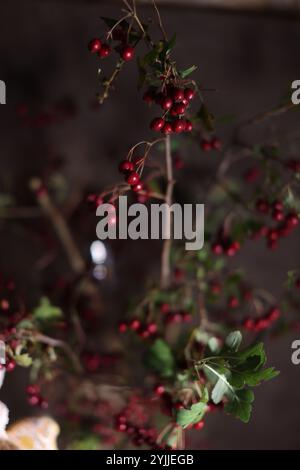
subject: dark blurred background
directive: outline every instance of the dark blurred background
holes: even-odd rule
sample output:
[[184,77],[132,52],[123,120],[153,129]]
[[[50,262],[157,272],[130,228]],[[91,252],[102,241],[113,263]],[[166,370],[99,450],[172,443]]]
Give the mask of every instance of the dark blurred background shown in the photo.
[[[27,183],[32,176],[43,176],[49,167],[58,166],[63,174],[62,192],[71,189],[75,197],[86,189],[102,188],[118,179],[117,164],[135,142],[148,135],[149,112],[136,90],[136,69],[132,64],[126,67],[115,91],[101,109],[95,107],[94,98],[98,90],[97,75],[98,61],[87,52],[87,41],[101,32],[100,16],[118,16],[118,2],[92,1],[3,0],[1,4],[0,27],[0,78],[7,83],[7,105],[0,107],[0,132],[1,152],[0,195],[14,194],[17,205],[32,206],[33,202]],[[274,106],[286,95],[293,80],[300,79],[300,42],[299,1],[248,2],[249,11],[244,9],[246,2],[179,1],[173,2],[163,1],[161,11],[168,33],[177,32],[176,57],[183,68],[195,63],[200,65],[195,77],[205,86],[219,90],[206,95],[209,105],[217,116],[237,114],[241,119]],[[207,422],[205,437],[195,437],[193,447],[206,447],[214,449],[277,449],[300,448],[299,368],[291,364],[291,341],[297,337],[296,333],[267,341],[269,361],[282,372],[280,377],[257,390],[254,413],[248,426],[226,416],[213,415]],[[33,302],[39,297],[41,286],[45,281],[43,271],[35,265],[42,254],[40,242],[31,228],[35,222],[26,221],[22,230],[15,221],[0,220],[0,269],[6,276],[14,278]],[[251,281],[276,293],[281,289],[287,269],[298,266],[300,261],[299,234],[296,230],[294,237],[282,243],[275,255],[267,251],[263,243],[250,244],[234,259],[234,266],[242,266]],[[158,275],[153,254],[160,253],[157,244],[150,253],[145,244],[138,245],[127,242],[110,246],[114,273],[113,287],[107,286],[108,293],[118,294],[121,303],[140,288],[149,274]],[[193,148],[181,154],[186,166],[178,180],[184,187],[187,177],[193,192],[203,185],[219,163],[218,156],[208,156]],[[26,407],[24,398],[18,392],[18,381],[25,383],[27,373],[20,373],[5,382],[0,398],[10,406],[12,419],[33,412]],[[76,224],[73,228],[82,250],[88,252],[88,243],[95,238],[95,222],[80,215],[81,234],[76,235]],[[34,129],[20,117],[26,107],[37,119]],[[233,127],[230,122],[219,134],[225,140],[229,137]],[[278,123],[269,132],[286,132],[285,123]],[[295,157],[299,149],[299,140],[294,140],[289,150]],[[54,109],[60,112],[59,121],[47,123]],[[114,297],[104,313],[109,314],[118,305]],[[141,12],[147,18],[150,14],[150,7],[142,5]]]

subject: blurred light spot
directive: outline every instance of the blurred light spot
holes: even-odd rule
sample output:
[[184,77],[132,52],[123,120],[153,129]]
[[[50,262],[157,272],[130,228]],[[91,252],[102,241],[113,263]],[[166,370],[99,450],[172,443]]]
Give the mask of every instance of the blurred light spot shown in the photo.
[[105,279],[107,276],[108,271],[106,266],[104,265],[99,264],[95,266],[93,270],[93,274],[94,278],[100,281],[101,280]]
[[99,241],[95,241],[91,244],[90,251],[92,260],[94,264],[101,264],[105,262],[107,258],[107,251],[105,246],[103,242],[98,240]]

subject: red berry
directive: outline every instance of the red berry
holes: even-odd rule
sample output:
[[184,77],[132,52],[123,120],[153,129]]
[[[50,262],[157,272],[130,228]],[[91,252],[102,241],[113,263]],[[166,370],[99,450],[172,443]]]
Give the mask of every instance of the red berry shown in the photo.
[[138,183],[139,183],[140,177],[138,173],[132,170],[126,179],[126,181],[129,185],[134,186]]
[[273,202],[272,206],[275,211],[283,211],[284,207],[282,202],[277,200]]
[[157,385],[154,390],[155,394],[161,396],[159,395],[163,395],[165,392],[165,387],[162,385]]
[[210,151],[212,148],[211,142],[207,141],[209,140],[203,139],[201,143],[201,147],[204,152]]
[[191,121],[187,120],[186,121],[185,131],[187,132],[191,132],[193,129],[193,125]]
[[147,331],[151,334],[153,334],[157,332],[157,324],[153,322],[151,323],[147,326]]
[[279,236],[278,231],[275,229],[269,229],[268,234],[267,233],[268,240],[273,241],[277,241],[277,240]]
[[160,131],[163,127],[165,123],[164,119],[160,118],[156,118],[151,122],[150,127],[153,131]]
[[264,318],[260,318],[262,319],[258,319],[255,323],[254,329],[257,331],[261,331],[265,329],[270,326],[268,319]]
[[170,305],[167,303],[162,303],[160,306],[160,311],[164,314],[166,314],[170,312]]
[[184,104],[178,103],[172,107],[171,112],[173,116],[181,115],[185,113],[186,107]]
[[124,423],[119,423],[117,426],[117,430],[120,432],[125,432],[127,429],[127,425]]
[[184,91],[184,98],[189,101],[190,101],[194,98],[195,94],[195,91],[194,90],[190,88],[186,88]]
[[237,308],[239,305],[239,301],[237,297],[233,296],[228,300],[228,307],[233,308]]
[[185,323],[188,323],[192,321],[192,315],[188,312],[183,312],[182,314],[182,318]]
[[44,399],[40,398],[39,402],[39,406],[43,409],[47,409],[49,406],[48,401]]
[[123,322],[119,324],[119,331],[120,333],[124,333],[127,329],[127,324]]
[[28,399],[28,403],[33,406],[35,406],[39,404],[40,400],[40,396],[38,395],[31,395]]
[[16,365],[16,362],[15,361],[11,359],[12,360],[10,360],[6,363],[5,368],[7,372],[11,372],[15,369]]
[[298,278],[295,282],[295,287],[298,289],[300,289],[300,278]]
[[199,430],[203,429],[204,425],[204,421],[200,420],[202,421],[197,422],[199,423],[194,424],[193,428]]
[[275,307],[271,308],[268,314],[268,319],[273,322],[274,321],[275,321],[280,317],[280,313],[281,313],[279,308],[278,307]]
[[120,415],[117,416],[117,422],[120,423],[127,423],[127,419],[125,415],[120,414]]
[[293,227],[297,226],[299,222],[299,218],[298,218],[297,214],[293,213],[289,213],[286,217],[286,221],[288,225],[288,226]]
[[107,44],[102,44],[100,50],[98,50],[98,53],[99,57],[104,58],[108,57],[110,55],[111,49],[109,45]]
[[125,173],[130,172],[134,170],[134,165],[131,161],[125,160],[119,164],[119,170],[121,173]]
[[94,53],[100,50],[102,44],[100,39],[99,38],[95,38],[91,40],[88,45],[88,48],[90,52]]
[[161,131],[162,133],[167,134],[171,134],[173,131],[172,124],[170,122],[166,122],[163,127]]
[[171,109],[173,103],[172,99],[168,97],[165,97],[160,100],[160,104],[162,108],[162,109],[167,110]]
[[269,205],[266,201],[262,199],[258,199],[256,203],[256,207],[257,211],[263,213],[267,213],[269,210]]
[[227,256],[231,257],[235,255],[238,250],[240,249],[240,245],[239,242],[235,241],[236,242],[233,242],[227,246],[225,251]]
[[131,329],[135,331],[139,329],[141,325],[141,322],[137,319],[133,319],[130,324],[131,325],[129,325]]
[[135,185],[131,187],[133,188],[131,188],[133,192],[137,193],[143,190],[143,184],[140,182],[139,182]]
[[149,104],[153,103],[154,99],[154,93],[151,91],[149,90],[145,92],[143,96],[143,100],[147,103]]
[[182,89],[178,88],[174,88],[172,92],[172,98],[176,101],[181,101],[185,98],[184,93],[184,91]]
[[213,253],[217,254],[218,255],[222,254],[223,252],[223,246],[221,245],[222,244],[217,242],[212,245],[212,249]]
[[221,141],[217,138],[213,138],[211,142],[211,144],[212,148],[216,150],[220,150],[222,146]]
[[284,215],[282,211],[278,210],[274,210],[272,214],[272,216],[273,220],[278,221],[282,221],[284,219]]
[[176,133],[180,133],[184,131],[185,129],[185,122],[181,119],[176,119],[172,124],[173,131]]
[[253,330],[254,326],[254,321],[252,319],[248,318],[246,319],[245,319],[243,323],[243,327],[248,330]]
[[184,404],[183,406],[182,402],[176,402],[175,404],[175,408],[176,410],[180,410],[184,409]]
[[133,59],[134,55],[134,48],[130,46],[126,46],[122,51],[122,57],[124,61],[131,61]]
[[27,385],[26,392],[29,395],[38,395],[40,392],[40,388],[39,386],[35,384],[32,384],[28,386]]

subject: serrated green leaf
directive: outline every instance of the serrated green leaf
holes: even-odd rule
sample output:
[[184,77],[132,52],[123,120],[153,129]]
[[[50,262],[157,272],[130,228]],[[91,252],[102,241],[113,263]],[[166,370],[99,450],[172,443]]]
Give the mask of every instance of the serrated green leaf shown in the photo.
[[227,403],[224,408],[225,412],[231,414],[245,423],[249,422],[251,414],[252,408],[252,403],[254,400],[254,393],[250,390],[238,390],[233,397],[232,400]]
[[175,417],[176,423],[184,429],[191,425],[198,423],[203,417],[207,409],[208,395],[207,389],[204,389],[203,395],[201,399],[198,403],[192,405],[190,409],[182,409],[176,410]]

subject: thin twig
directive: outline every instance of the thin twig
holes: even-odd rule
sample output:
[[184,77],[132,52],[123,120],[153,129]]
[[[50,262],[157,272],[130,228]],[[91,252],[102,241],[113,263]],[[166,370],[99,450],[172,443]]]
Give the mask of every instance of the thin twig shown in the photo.
[[152,0],[155,11],[157,15],[158,19],[159,26],[165,40],[166,41],[168,41],[168,39],[166,31],[163,25],[162,19],[159,11],[156,4],[155,0]]
[[167,185],[166,195],[165,199],[168,206],[168,209],[166,213],[166,224],[164,232],[165,238],[163,245],[162,255],[161,262],[161,287],[164,289],[168,288],[170,281],[170,275],[171,271],[170,266],[171,239],[172,217],[170,209],[172,202],[174,182],[173,177],[172,159],[171,152],[171,142],[170,137],[168,134],[165,139],[165,153],[166,163]]

